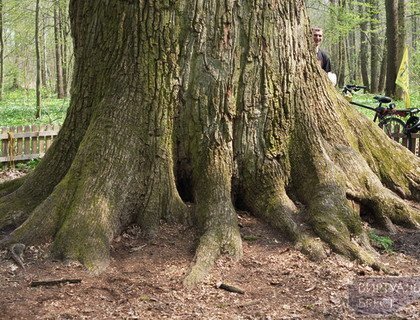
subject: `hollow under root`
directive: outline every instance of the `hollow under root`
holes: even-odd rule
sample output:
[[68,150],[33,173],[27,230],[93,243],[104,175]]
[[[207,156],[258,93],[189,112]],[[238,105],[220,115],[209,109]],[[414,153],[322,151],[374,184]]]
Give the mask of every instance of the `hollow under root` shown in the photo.
[[0,229],[7,227],[16,227],[25,221],[30,214],[33,209],[42,201],[31,195],[24,195],[13,192],[0,198]]
[[404,226],[410,228],[420,228],[420,215],[418,211],[412,207],[406,202],[402,200],[396,196],[387,189],[383,188],[382,192],[378,192],[368,198],[364,200],[367,206],[374,212],[375,216],[379,217],[387,222],[389,220],[398,225]]
[[0,184],[0,197],[2,197],[11,193],[18,189],[24,182],[26,178],[26,176],[24,177],[22,177],[8,181],[5,182]]

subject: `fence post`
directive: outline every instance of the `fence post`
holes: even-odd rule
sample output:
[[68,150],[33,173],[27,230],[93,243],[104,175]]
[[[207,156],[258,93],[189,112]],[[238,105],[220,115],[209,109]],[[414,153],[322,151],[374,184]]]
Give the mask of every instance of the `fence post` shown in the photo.
[[31,131],[31,127],[28,125],[27,124],[24,128],[25,135],[24,140],[24,154],[25,156],[29,156],[31,153],[31,134],[30,136]]

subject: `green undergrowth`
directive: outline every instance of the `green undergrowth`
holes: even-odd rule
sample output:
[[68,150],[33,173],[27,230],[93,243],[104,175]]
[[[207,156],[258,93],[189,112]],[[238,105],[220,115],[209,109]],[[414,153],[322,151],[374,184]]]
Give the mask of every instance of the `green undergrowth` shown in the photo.
[[381,236],[377,234],[373,231],[369,232],[369,237],[371,242],[373,246],[379,249],[388,253],[392,253],[393,251],[393,247],[394,243],[392,239],[387,236]]
[[51,124],[60,125],[63,123],[69,103],[69,98],[63,99],[57,99],[55,94],[50,92],[45,91],[42,93],[41,104],[41,117],[38,119],[35,118],[36,106],[36,99],[35,90],[30,90],[18,89],[20,90],[7,91],[3,93],[3,98],[0,102],[0,127],[5,127],[25,125],[40,125]]
[[0,176],[2,172],[11,171],[18,171],[24,173],[28,173],[34,170],[41,160],[41,158],[36,158],[26,161],[22,161],[16,162],[12,164],[8,162],[6,162],[0,163]]

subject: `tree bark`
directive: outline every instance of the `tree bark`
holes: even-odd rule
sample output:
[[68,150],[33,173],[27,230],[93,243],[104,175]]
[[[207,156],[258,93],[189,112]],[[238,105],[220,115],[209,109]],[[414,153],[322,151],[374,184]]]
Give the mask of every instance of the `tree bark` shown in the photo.
[[370,93],[377,93],[379,86],[379,76],[380,56],[379,54],[380,50],[379,27],[380,26],[379,15],[379,0],[370,0],[370,44],[371,48],[370,61]]
[[337,79],[337,83],[338,87],[343,87],[345,83],[346,73],[347,57],[346,48],[345,43],[346,45],[346,39],[342,36],[340,36],[340,39],[338,44],[339,60],[338,72]]
[[4,38],[3,17],[3,0],[0,0],[0,100],[4,99],[3,98],[4,86]]
[[385,92],[387,96],[395,96],[396,88],[395,82],[398,70],[399,64],[398,57],[399,59],[398,48],[399,41],[398,38],[398,0],[385,0],[386,16],[386,26],[387,48],[387,68]]
[[[370,89],[369,72],[369,68],[367,67],[369,64],[369,49],[368,26],[368,21],[366,17],[365,6],[361,5],[359,7],[359,11],[363,19],[360,25],[360,53],[361,51],[360,58],[360,62],[363,85]],[[367,3],[367,0],[363,1]]]
[[68,63],[69,65],[68,58],[68,38],[67,23],[68,17],[63,11],[62,5],[60,3],[58,12],[59,20],[58,18],[59,24],[60,45],[61,57],[62,72],[63,80],[63,86],[64,96],[67,97],[68,95]]
[[59,18],[59,0],[54,0],[54,36],[55,48],[56,82],[56,88],[57,98],[62,99],[65,97],[64,85],[63,78],[62,50],[61,37],[61,29],[60,31],[61,22]]
[[411,24],[412,28],[411,37],[411,44],[414,50],[417,50],[417,43],[419,38],[418,33],[418,14],[414,13],[412,13],[411,18]]
[[[397,75],[398,73],[399,67],[400,67],[403,55],[405,46],[406,46],[406,26],[405,21],[406,15],[405,0],[398,0],[398,35],[397,40],[398,38],[397,49],[397,59],[398,63],[397,68]],[[404,95],[403,89],[401,87],[397,86],[396,85],[395,96],[398,99],[403,99]]]
[[[358,51],[356,47],[356,32],[354,29],[349,32],[349,35],[347,39],[347,59],[349,74],[349,82],[352,83],[356,83],[356,81],[358,77]],[[355,5],[351,2],[349,2],[348,5],[350,11],[354,11],[356,9]]]
[[36,0],[35,19],[35,41],[36,63],[36,110],[35,117],[36,119],[40,118],[41,114],[41,58],[39,40],[39,26],[40,4],[40,0]]
[[387,43],[386,38],[383,45],[383,51],[380,68],[380,73],[378,87],[378,92],[383,92],[385,91],[385,87],[387,71]]
[[42,37],[41,35],[42,42],[41,40],[42,46],[42,56],[41,61],[42,59],[41,68],[41,87],[45,88],[48,87],[47,74],[47,68],[48,70],[47,61],[47,38],[46,34],[47,22],[47,15],[43,13],[42,22]]
[[313,259],[325,258],[324,243],[347,257],[357,259],[373,267],[383,269],[368,241],[359,213],[353,211],[350,201],[355,201],[372,214],[383,227],[393,229],[394,223],[417,228],[420,220],[418,211],[406,203],[404,199],[420,201],[420,161],[406,149],[389,140],[381,130],[358,113],[336,91],[318,65],[313,53],[309,27],[303,1],[216,1],[184,0],[175,2],[159,1],[124,1],[110,0],[105,7],[100,0],[71,0],[70,14],[75,53],[75,67],[69,112],[60,134],[38,167],[26,178],[0,186],[0,228],[12,225],[19,226],[0,243],[20,242],[30,244],[53,239],[53,254],[59,257],[80,260],[91,270],[100,271],[108,264],[110,243],[115,235],[132,223],[137,223],[147,237],[156,233],[161,220],[193,223],[201,232],[193,264],[184,283],[190,286],[202,280],[221,253],[228,253],[239,259],[243,253],[235,208],[242,208],[273,225]]

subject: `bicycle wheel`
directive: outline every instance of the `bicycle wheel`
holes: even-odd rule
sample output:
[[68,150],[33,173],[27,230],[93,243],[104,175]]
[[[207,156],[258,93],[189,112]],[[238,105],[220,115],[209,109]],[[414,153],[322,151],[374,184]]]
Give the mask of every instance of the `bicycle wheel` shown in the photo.
[[382,120],[378,124],[380,128],[382,128],[387,135],[392,138],[393,133],[399,132],[402,133],[404,132],[405,123],[400,119],[395,117],[389,117]]

